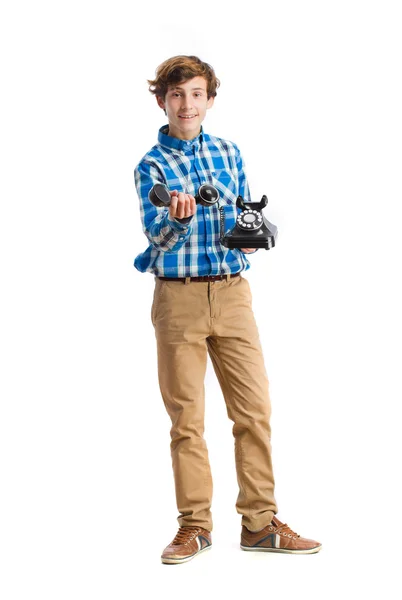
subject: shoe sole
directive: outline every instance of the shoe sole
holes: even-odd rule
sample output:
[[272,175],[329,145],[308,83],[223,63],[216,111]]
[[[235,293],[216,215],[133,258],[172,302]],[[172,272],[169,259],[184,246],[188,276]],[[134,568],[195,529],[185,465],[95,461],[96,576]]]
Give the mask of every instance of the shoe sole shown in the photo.
[[309,549],[301,550],[292,550],[276,548],[253,547],[247,547],[240,544],[240,549],[247,551],[264,551],[281,553],[304,554],[309,554],[316,553],[320,551],[322,547],[322,545]]
[[179,564],[193,559],[194,557],[211,548],[212,544],[211,544],[196,552],[192,555],[186,557],[180,558],[167,558],[161,557],[161,559],[162,563],[167,564]]

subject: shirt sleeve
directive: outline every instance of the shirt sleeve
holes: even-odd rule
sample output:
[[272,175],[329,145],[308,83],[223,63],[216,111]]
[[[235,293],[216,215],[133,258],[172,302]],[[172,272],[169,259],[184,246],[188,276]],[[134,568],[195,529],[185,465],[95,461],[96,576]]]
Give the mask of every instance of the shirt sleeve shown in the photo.
[[[233,144],[235,149],[236,159],[236,163],[238,174],[239,191],[239,195],[243,198],[245,202],[251,202],[251,198],[249,186],[246,175],[245,170],[245,162],[242,157],[239,149],[236,144]],[[257,247],[254,252],[244,253],[247,254],[255,253],[258,249]],[[240,209],[237,209],[240,215]]]
[[170,217],[169,210],[167,207],[157,207],[152,204],[148,196],[150,189],[157,183],[165,183],[163,175],[158,165],[148,161],[141,161],[136,167],[134,171],[134,176],[135,184],[140,203],[140,216],[144,233],[150,242],[157,250],[167,252],[177,252],[184,244],[191,233],[191,225],[192,217],[188,218],[187,223],[183,220],[180,221]]

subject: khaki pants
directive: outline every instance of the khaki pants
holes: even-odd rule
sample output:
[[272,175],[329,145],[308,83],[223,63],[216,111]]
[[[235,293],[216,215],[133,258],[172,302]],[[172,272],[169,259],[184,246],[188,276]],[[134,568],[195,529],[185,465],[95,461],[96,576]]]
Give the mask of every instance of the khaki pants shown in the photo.
[[171,420],[171,453],[180,526],[200,526],[212,532],[211,500],[213,487],[207,448],[204,438],[204,383],[208,352],[224,396],[229,418],[234,422],[235,456],[239,492],[236,503],[236,511],[242,515],[242,524],[251,530],[258,530],[267,525],[278,511],[274,496],[274,481],[271,457],[271,445],[269,383],[265,368],[259,336],[252,308],[252,298],[248,280],[241,275],[234,278],[211,282],[168,281],[155,278],[155,288],[151,316],[156,335],[159,385],[165,406]]

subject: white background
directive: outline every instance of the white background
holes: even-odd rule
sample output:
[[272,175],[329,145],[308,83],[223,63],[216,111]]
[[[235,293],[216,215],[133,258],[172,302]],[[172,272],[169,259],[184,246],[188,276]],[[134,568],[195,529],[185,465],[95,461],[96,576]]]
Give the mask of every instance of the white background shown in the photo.
[[[399,579],[396,559],[401,546],[400,493],[401,313],[401,23],[397,2],[351,1],[205,2],[3,2],[0,16],[1,84],[1,465],[1,598],[113,599],[238,596],[300,598],[361,597],[369,592],[390,598]],[[170,424],[157,384],[156,343],[150,317],[154,277],[134,270],[133,259],[146,248],[132,172],[136,164],[153,145],[166,118],[147,87],[161,61],[178,54],[195,54],[213,66],[222,86],[203,124],[205,132],[237,142],[243,154],[254,200],[267,193],[266,217],[279,228],[276,248],[250,256],[249,280],[270,384],[272,407],[272,442],[279,518],[302,535],[323,542],[320,554],[300,556],[240,551],[240,518],[235,509],[237,490],[231,424],[210,362],[206,379],[206,433],[214,482],[212,549],[182,566],[161,565],[160,555],[178,527],[170,454]]]

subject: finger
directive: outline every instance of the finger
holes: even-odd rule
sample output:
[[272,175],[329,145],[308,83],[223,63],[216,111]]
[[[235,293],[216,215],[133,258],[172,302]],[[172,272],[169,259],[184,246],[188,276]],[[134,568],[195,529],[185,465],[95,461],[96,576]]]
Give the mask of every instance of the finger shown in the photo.
[[189,205],[190,201],[189,196],[188,194],[183,194],[183,198],[181,199],[181,203],[179,200],[178,209],[178,218],[185,218],[189,216]]
[[190,194],[186,194],[184,216],[187,217],[191,216],[191,196]]
[[190,198],[191,198],[190,207],[190,211],[191,215],[193,215],[195,214],[197,209],[196,205],[196,201],[194,197],[194,196],[191,195]]
[[183,218],[183,204],[185,201],[185,194],[181,192],[178,195],[178,199],[175,217],[178,218]]
[[171,196],[171,201],[169,209],[170,216],[173,218],[176,214],[177,207],[178,201],[178,196]]
[[176,211],[174,215],[175,217],[180,219],[184,217],[185,207],[186,198],[186,194],[180,191],[177,197],[177,202]]

